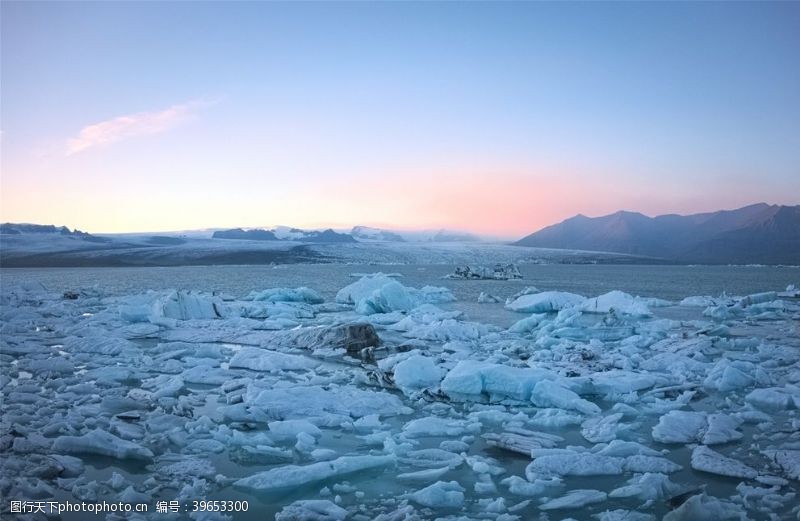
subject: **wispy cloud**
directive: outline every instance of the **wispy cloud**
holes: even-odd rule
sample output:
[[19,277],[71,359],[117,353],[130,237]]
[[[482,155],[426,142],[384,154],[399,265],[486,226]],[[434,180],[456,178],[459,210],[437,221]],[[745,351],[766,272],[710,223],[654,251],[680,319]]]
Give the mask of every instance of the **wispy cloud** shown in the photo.
[[73,155],[97,147],[104,146],[133,137],[160,133],[169,130],[188,118],[196,110],[210,104],[210,101],[191,101],[186,103],[174,105],[162,110],[136,113],[117,117],[89,125],[82,128],[77,136],[68,140],[66,155]]

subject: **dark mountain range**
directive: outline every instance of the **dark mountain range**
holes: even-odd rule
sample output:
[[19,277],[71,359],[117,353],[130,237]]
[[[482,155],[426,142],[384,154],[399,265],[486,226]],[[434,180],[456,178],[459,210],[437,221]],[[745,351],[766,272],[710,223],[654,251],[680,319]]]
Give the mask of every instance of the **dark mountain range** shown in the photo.
[[272,231],[257,229],[245,230],[241,228],[236,228],[234,229],[215,231],[212,236],[213,239],[230,239],[247,240],[270,241],[275,241],[279,240]]
[[59,235],[92,242],[107,242],[107,238],[95,236],[85,232],[76,229],[72,230],[65,226],[45,225],[22,223],[2,223],[0,226],[0,234],[7,235],[47,234]]
[[673,214],[649,217],[639,213],[621,211],[610,215],[594,218],[579,215],[526,236],[514,244],[524,246],[612,252],[654,257],[690,263],[733,264],[800,264],[800,206],[783,206],[760,203],[737,209],[681,216]]
[[308,231],[295,228],[288,228],[282,229],[280,235],[275,230],[253,229],[245,230],[241,228],[235,228],[235,229],[215,231],[212,236],[213,239],[230,239],[266,241],[284,241],[288,240],[300,242],[321,243],[350,243],[357,242],[351,235],[343,233],[338,233],[331,229],[319,231],[315,230]]
[[322,231],[306,231],[304,237],[300,239],[300,242],[329,243],[354,243],[358,241],[349,234],[336,232],[330,228]]

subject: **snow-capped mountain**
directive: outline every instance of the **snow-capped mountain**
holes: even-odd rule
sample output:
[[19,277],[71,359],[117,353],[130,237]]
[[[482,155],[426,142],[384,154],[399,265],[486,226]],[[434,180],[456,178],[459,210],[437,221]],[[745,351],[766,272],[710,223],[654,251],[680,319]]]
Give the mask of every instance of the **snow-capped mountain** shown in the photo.
[[426,230],[390,230],[365,226],[356,226],[351,230],[350,234],[360,240],[369,240],[399,242],[473,242],[480,241],[480,238],[472,234],[466,232],[442,229]]
[[389,241],[394,242],[403,242],[406,240],[399,233],[387,230],[365,226],[354,226],[350,233],[352,236],[359,240]]

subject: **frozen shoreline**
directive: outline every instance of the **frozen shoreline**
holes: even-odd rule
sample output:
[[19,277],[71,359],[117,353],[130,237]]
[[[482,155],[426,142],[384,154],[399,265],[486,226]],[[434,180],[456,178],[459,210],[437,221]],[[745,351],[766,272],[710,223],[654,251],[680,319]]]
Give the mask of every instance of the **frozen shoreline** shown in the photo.
[[[535,519],[544,511],[578,519],[638,519],[604,511],[637,510],[646,516],[694,519],[692,509],[715,512],[718,519],[796,515],[800,456],[797,412],[800,407],[800,303],[771,293],[750,297],[707,298],[668,303],[700,318],[676,321],[652,316],[665,302],[613,292],[595,299],[559,293],[522,295],[507,305],[519,311],[520,322],[509,329],[470,320],[447,303],[453,298],[446,289],[413,287],[403,277],[354,279],[333,300],[308,289],[265,291],[236,296],[160,291],[137,295],[111,295],[87,289],[73,300],[38,288],[3,285],[2,298],[2,512],[8,512],[8,500],[34,497],[146,499],[243,499],[259,510],[237,520],[323,509],[330,517],[405,519],[463,515],[483,519]],[[365,324],[358,334],[341,328],[348,324]]]

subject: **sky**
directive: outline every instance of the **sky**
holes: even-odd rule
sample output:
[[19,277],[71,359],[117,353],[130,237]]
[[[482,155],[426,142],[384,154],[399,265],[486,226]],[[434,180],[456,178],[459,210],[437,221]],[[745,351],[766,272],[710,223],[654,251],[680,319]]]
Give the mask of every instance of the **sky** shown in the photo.
[[800,3],[600,3],[458,3],[56,2],[1,2],[0,7],[0,221],[65,225],[95,233],[286,225],[305,227],[368,225],[405,229],[457,229],[503,237],[518,237],[579,213],[595,217],[622,209],[653,215],[733,208],[757,202],[800,205]]

